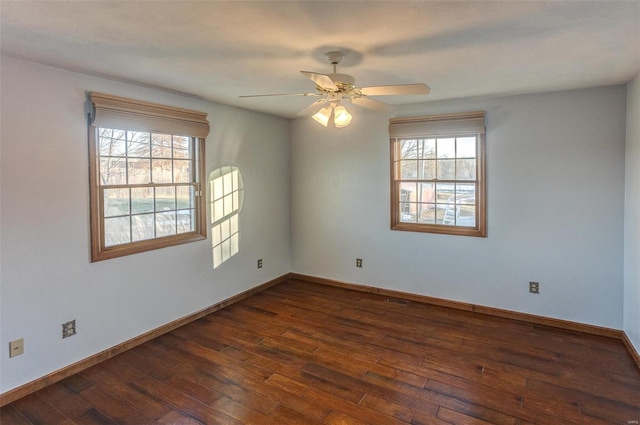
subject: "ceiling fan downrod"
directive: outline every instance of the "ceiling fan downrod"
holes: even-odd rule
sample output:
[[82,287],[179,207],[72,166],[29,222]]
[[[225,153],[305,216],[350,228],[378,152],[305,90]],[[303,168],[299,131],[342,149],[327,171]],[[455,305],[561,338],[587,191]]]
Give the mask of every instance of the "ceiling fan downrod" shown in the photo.
[[336,71],[337,65],[343,59],[344,55],[342,52],[338,51],[333,51],[326,53],[326,55],[325,56],[333,66],[333,72],[335,75]]

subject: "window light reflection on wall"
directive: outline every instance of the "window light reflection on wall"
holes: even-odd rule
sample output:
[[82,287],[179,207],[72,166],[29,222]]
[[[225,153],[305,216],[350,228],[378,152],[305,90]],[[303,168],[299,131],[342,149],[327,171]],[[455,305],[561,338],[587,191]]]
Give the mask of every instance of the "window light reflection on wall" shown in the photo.
[[209,177],[210,205],[213,258],[213,268],[215,269],[239,252],[240,243],[239,236],[239,223],[238,216],[242,206],[244,189],[241,175],[238,167],[226,166],[213,171]]

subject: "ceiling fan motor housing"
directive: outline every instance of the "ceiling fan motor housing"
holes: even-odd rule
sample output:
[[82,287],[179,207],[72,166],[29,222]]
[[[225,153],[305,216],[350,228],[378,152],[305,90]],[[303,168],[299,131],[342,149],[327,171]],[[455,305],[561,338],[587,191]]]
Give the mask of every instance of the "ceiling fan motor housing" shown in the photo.
[[327,74],[332,81],[339,87],[340,87],[342,83],[343,86],[351,86],[351,87],[355,86],[355,78],[352,76],[347,74],[337,73],[330,73],[332,74]]

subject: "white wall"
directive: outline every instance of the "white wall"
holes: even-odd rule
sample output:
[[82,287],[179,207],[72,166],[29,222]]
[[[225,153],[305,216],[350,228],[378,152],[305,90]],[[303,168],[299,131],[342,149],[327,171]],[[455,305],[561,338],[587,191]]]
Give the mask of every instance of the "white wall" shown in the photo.
[[[177,95],[2,57],[0,64],[0,193],[0,371],[0,392],[4,392],[290,271],[614,328],[623,328],[639,348],[640,275],[639,271],[640,141],[638,125],[639,79],[630,84],[628,100],[624,86],[489,99],[431,103],[401,107],[392,116],[485,110],[487,114],[488,239],[389,231],[389,151],[387,129],[389,115],[355,109],[353,124],[345,129],[324,128],[309,119],[286,120]],[[87,132],[83,111],[85,91],[96,91],[208,112],[212,130],[207,139],[207,173],[223,165],[238,165],[244,176],[245,200],[241,216],[241,252],[218,269],[212,270],[210,240],[90,264],[89,260]],[[25,355],[8,359],[8,341],[25,337]],[[627,105],[627,180],[626,229],[622,225],[624,214],[625,109]],[[60,324],[76,318],[78,334],[62,341]],[[541,295],[531,295],[526,291],[530,280],[540,281]],[[264,258],[264,269],[256,270],[256,258]],[[362,270],[355,267],[356,257],[365,259]]]
[[[4,392],[148,331],[213,304],[290,271],[289,202],[289,120],[274,117],[108,80],[60,70],[6,57],[1,57],[1,178],[0,347],[0,391]],[[86,91],[95,91],[208,112],[211,128],[206,147],[206,173],[224,165],[238,165],[244,177],[245,200],[240,219],[241,238],[240,253],[214,271],[212,267],[211,240],[207,240],[96,263],[89,263],[87,126],[82,112]],[[8,342],[18,338],[25,338],[25,354],[8,359]],[[61,340],[61,323],[76,319],[78,334]],[[264,259],[264,268],[256,270],[257,258]]]
[[[482,238],[390,231],[388,115],[353,108],[353,124],[345,129],[325,128],[308,119],[295,119],[291,129],[292,271],[327,278],[614,328],[622,329],[624,160],[625,130],[625,86],[487,99],[430,103],[400,107],[392,116],[406,116],[484,110],[487,118],[488,238]],[[540,281],[540,295],[528,294],[528,281]],[[363,269],[355,268],[355,258],[363,258]]]
[[627,98],[627,122],[625,168],[625,200],[624,275],[624,330],[638,352],[640,352],[640,74],[628,85]]

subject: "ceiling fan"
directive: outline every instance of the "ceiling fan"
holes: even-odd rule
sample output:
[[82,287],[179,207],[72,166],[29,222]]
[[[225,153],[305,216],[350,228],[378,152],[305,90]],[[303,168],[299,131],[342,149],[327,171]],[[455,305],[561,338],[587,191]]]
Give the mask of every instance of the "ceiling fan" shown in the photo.
[[243,97],[290,96],[299,96],[322,97],[298,113],[298,115],[305,115],[317,112],[312,116],[315,120],[326,127],[333,113],[334,116],[334,126],[343,128],[351,123],[351,115],[341,102],[347,101],[359,106],[374,110],[382,111],[390,109],[390,105],[371,98],[368,96],[401,95],[428,95],[431,89],[424,83],[410,84],[374,86],[357,88],[355,84],[355,78],[350,75],[336,72],[337,65],[345,55],[339,51],[326,52],[326,57],[333,66],[333,73],[323,74],[306,71],[300,71],[315,83],[316,92],[251,95],[239,96]]

